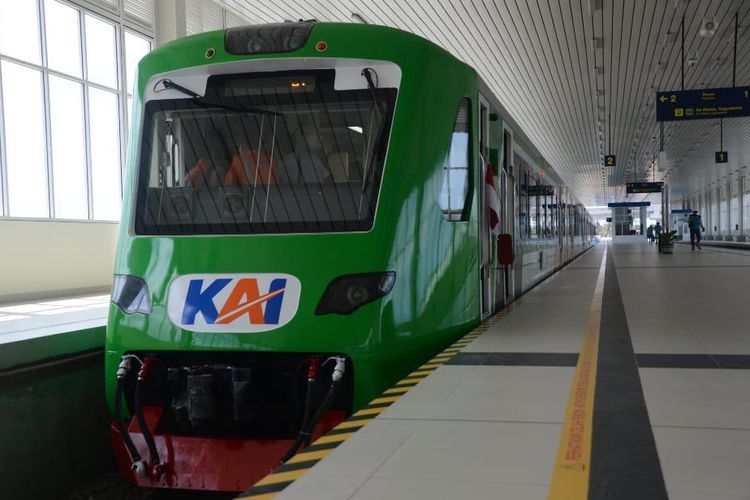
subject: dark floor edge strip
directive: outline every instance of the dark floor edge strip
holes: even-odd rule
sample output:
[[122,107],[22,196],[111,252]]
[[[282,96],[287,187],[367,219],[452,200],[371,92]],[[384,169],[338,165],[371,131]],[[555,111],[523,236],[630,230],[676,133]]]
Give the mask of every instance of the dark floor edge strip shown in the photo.
[[666,488],[647,409],[618,282],[612,250],[608,248],[601,316],[592,435],[591,463],[588,500],[668,500]]
[[464,352],[458,354],[444,364],[448,365],[463,366],[551,366],[576,367],[578,357],[578,353],[496,353],[474,352]]
[[[500,366],[573,367],[577,365],[578,353],[517,352],[460,352],[446,362],[446,366]],[[750,369],[750,354],[683,354],[661,353],[641,353],[634,354],[639,368],[723,369]]]

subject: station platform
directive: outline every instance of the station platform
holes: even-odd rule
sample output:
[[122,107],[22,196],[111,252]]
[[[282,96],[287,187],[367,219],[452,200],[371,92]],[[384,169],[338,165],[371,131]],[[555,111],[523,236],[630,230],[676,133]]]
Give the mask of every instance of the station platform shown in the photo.
[[0,372],[29,364],[63,356],[78,354],[93,350],[102,351],[104,339],[104,333],[110,301],[109,294],[98,294],[50,299],[22,303],[0,305]]
[[677,246],[673,255],[659,255],[652,244],[599,244],[405,379],[245,494],[242,498],[315,499],[433,499],[437,498],[594,499],[748,500],[750,491],[750,319],[747,314],[747,291],[750,284],[750,254],[710,248],[692,252],[689,247]]
[[32,498],[60,498],[61,493],[71,490],[80,483],[99,476],[113,468],[108,439],[109,416],[103,397],[103,348],[110,295],[98,294],[40,300],[24,303],[0,305],[0,403],[4,414],[0,421],[0,463],[3,467],[2,480],[3,498],[21,499]]

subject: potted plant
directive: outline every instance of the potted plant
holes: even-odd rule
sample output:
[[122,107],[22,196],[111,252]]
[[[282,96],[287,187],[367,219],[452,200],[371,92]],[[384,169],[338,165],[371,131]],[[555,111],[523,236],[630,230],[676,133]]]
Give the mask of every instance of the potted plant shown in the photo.
[[659,252],[666,254],[672,254],[674,250],[674,242],[680,239],[678,235],[676,229],[671,231],[666,231],[659,234],[658,238]]

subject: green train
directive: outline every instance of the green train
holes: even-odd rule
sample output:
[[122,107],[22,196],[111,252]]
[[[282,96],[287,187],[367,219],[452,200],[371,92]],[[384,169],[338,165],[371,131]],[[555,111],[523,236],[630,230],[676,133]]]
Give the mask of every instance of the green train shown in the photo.
[[111,437],[120,468],[130,481],[142,486],[233,491],[246,489],[311,441],[361,407],[395,381],[594,244],[590,218],[473,69],[433,43],[404,31],[373,25],[303,22],[233,28],[179,39],[151,52],[139,63],[124,201],[106,343],[106,391],[113,418]]

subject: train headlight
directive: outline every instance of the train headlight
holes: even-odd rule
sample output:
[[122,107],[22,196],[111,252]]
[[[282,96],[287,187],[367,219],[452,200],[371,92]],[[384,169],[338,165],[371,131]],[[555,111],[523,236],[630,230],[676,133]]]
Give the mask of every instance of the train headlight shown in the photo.
[[362,306],[388,294],[391,290],[395,282],[396,272],[389,271],[385,272],[348,275],[338,277],[331,282],[326,289],[315,311],[316,315],[320,315],[332,313],[343,314],[351,314]]
[[307,41],[313,24],[305,21],[304,23],[283,23],[240,27],[227,29],[225,35],[225,49],[229,54],[242,55],[289,52],[302,48]]
[[111,300],[115,304],[127,314],[141,313],[148,315],[151,313],[151,307],[148,287],[143,279],[138,277],[127,275],[115,275],[114,277]]

